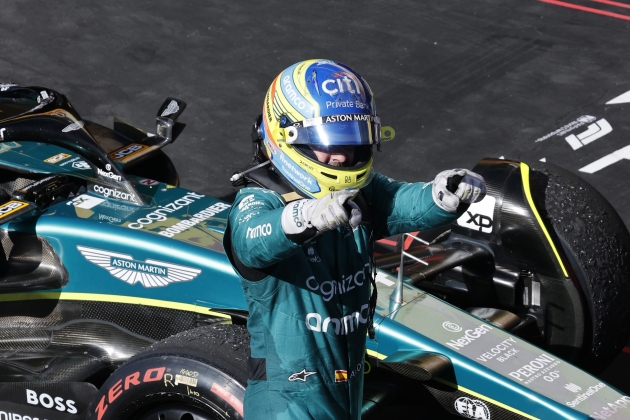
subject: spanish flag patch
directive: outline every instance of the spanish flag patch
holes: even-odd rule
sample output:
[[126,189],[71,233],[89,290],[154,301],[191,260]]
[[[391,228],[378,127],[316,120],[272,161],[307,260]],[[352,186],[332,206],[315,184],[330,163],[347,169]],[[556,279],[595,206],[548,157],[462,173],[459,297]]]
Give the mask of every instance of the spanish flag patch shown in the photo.
[[347,382],[348,378],[347,373],[347,371],[343,370],[335,370],[335,382]]

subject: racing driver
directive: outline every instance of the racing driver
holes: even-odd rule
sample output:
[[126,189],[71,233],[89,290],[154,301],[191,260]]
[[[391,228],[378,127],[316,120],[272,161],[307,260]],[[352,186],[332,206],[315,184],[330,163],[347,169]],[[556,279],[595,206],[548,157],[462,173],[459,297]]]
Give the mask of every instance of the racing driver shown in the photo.
[[[467,204],[481,200],[485,194],[485,182],[481,176],[464,169],[443,171],[430,183],[407,183],[393,180],[372,170],[372,148],[380,142],[380,124],[371,90],[365,80],[348,66],[329,60],[307,60],[290,66],[275,79],[268,90],[257,130],[264,163],[275,182],[255,183],[269,188],[244,188],[239,191],[231,209],[224,244],[233,266],[239,274],[249,310],[248,329],[251,335],[251,353],[248,365],[249,377],[244,404],[245,419],[360,419],[366,334],[373,336],[372,320],[376,301],[372,252],[375,240],[385,236],[448,224],[456,219]],[[282,184],[293,191],[285,194]]]

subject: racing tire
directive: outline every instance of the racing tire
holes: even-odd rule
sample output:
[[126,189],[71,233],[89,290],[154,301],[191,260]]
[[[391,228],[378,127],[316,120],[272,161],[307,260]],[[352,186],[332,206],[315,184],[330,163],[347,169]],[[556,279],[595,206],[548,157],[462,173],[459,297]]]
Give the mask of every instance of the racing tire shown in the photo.
[[244,326],[218,324],[198,328],[180,333],[150,346],[129,360],[113,373],[103,385],[88,409],[87,420],[204,420],[243,419],[243,401],[247,379],[247,363],[249,352],[249,336]]
[[585,327],[583,345],[577,364],[584,369],[596,374],[601,372],[619,353],[630,337],[630,305],[626,302],[630,295],[630,235],[623,221],[609,202],[593,187],[575,174],[554,165],[539,163],[531,166],[533,170],[541,173],[547,177],[542,215],[547,225],[551,226],[560,244],[572,278],[579,286],[585,320]]

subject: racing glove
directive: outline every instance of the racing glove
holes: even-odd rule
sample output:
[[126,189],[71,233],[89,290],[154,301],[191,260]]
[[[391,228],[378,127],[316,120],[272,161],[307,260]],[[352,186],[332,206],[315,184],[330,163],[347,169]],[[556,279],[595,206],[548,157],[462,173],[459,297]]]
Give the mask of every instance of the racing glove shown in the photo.
[[481,201],[486,196],[486,186],[483,177],[471,171],[464,169],[446,170],[438,174],[433,182],[432,193],[434,202],[441,208],[450,213],[456,213],[457,209],[460,204],[469,204]]
[[362,216],[358,205],[351,200],[360,191],[356,189],[349,189],[331,193],[318,199],[305,199],[289,203],[282,212],[281,225],[287,237],[297,243],[302,243],[326,231],[335,229],[348,224],[353,229],[361,224]]

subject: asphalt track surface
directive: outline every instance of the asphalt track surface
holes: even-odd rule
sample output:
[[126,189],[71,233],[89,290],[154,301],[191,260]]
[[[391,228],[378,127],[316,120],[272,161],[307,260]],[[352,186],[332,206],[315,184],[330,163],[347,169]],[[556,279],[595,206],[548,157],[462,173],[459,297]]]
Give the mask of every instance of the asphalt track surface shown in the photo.
[[[550,0],[340,1],[297,2],[285,1],[101,1],[1,1],[0,6],[0,82],[45,86],[65,93],[82,117],[111,127],[114,115],[152,132],[156,110],[168,95],[183,99],[189,105],[180,120],[188,125],[179,140],[165,149],[178,168],[183,186],[214,196],[228,193],[230,174],[245,167],[251,156],[250,125],[261,110],[264,95],[273,78],[290,64],[308,58],[330,58],[353,66],[369,82],[376,96],[378,113],[384,124],[396,128],[396,138],[375,157],[377,170],[404,181],[430,180],[442,169],[472,166],[483,157],[501,157],[532,162],[544,159],[579,174],[601,192],[630,226],[630,59],[630,0]],[[630,394],[630,354],[624,352],[601,377]]]

